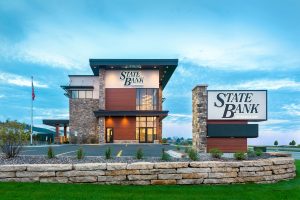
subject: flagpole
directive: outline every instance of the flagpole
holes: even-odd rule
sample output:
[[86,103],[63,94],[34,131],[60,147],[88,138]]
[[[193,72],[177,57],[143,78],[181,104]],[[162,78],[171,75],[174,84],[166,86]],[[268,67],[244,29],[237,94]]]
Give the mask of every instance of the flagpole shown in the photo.
[[[32,141],[33,127],[33,98],[31,94],[31,127],[30,142],[31,146],[32,145]],[[32,82],[32,87],[33,85],[33,76],[31,76]]]

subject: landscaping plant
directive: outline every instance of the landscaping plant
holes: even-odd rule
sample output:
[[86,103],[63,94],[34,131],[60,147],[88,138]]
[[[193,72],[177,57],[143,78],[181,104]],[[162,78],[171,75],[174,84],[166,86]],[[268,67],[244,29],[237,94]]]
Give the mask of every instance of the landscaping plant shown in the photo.
[[178,145],[177,144],[176,148],[179,152],[180,150],[180,146]]
[[247,156],[250,157],[255,157],[256,156],[256,152],[252,150],[249,149],[247,152]]
[[5,154],[6,158],[11,158],[17,156],[20,152],[24,143],[28,140],[29,134],[25,130],[25,125],[20,123],[16,121],[11,121],[7,120],[6,122],[0,122],[0,145],[1,151]]
[[77,151],[77,159],[83,159],[84,157],[84,153],[82,147],[80,147]]
[[259,149],[255,151],[256,156],[261,156],[263,153],[264,152],[260,149]]
[[189,147],[185,147],[185,153],[188,153],[189,152],[191,148]]
[[167,153],[166,154],[164,147],[162,150],[162,155],[161,159],[164,161],[168,161],[171,160],[171,156]]
[[47,153],[48,159],[56,158],[55,157],[55,155],[52,147],[50,147],[52,146],[48,147],[48,149]]
[[222,151],[217,148],[212,148],[210,151],[211,155],[213,158],[217,158],[220,159],[222,157],[223,153]]
[[143,152],[142,148],[139,148],[136,153],[136,158],[138,159],[142,159],[143,157]]
[[108,147],[105,152],[105,158],[107,159],[111,159],[111,149],[112,148]]
[[190,151],[188,153],[190,159],[194,161],[198,160],[199,159],[197,151],[194,149],[190,149]]
[[237,160],[245,160],[246,157],[245,152],[237,152],[235,153],[234,154],[234,158]]

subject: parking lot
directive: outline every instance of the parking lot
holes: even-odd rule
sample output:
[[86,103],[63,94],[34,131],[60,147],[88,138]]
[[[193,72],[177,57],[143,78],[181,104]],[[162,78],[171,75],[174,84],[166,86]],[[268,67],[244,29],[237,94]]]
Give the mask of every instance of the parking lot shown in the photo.
[[[155,157],[160,157],[163,148],[166,150],[175,149],[175,146],[156,144],[114,144],[80,145],[67,144],[63,145],[51,145],[54,151],[56,156],[75,156],[77,151],[79,147],[82,147],[85,155],[88,156],[104,156],[105,150],[110,147],[112,152],[112,156],[134,156],[139,148],[142,148],[144,156]],[[22,149],[21,155],[47,155],[48,147],[50,146],[27,146]]]

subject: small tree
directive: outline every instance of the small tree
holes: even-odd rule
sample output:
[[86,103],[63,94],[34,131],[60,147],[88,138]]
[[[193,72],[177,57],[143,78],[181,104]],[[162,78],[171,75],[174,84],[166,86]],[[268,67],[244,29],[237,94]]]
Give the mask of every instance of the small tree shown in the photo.
[[278,146],[278,141],[276,139],[274,142],[275,147],[276,146]]
[[106,149],[105,154],[105,158],[107,159],[111,159],[111,148],[110,147]]
[[295,140],[292,140],[290,143],[290,145],[295,146],[296,144]]
[[50,145],[48,148],[47,155],[48,159],[50,159],[55,158],[55,154],[52,147]]
[[136,153],[136,158],[138,159],[142,159],[143,157],[143,152],[142,148],[139,148]]
[[17,156],[20,152],[24,144],[28,139],[29,134],[25,130],[25,125],[20,123],[16,121],[11,121],[7,120],[6,122],[0,122],[0,147],[3,153],[5,154],[6,158],[11,158]]
[[83,159],[84,157],[84,153],[82,147],[80,147],[77,151],[77,159]]

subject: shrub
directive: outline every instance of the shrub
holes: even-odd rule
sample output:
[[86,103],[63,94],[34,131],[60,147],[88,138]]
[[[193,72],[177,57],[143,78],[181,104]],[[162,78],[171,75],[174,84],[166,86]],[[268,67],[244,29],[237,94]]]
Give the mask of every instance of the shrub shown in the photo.
[[111,148],[110,147],[106,149],[105,154],[105,158],[107,159],[111,159]]
[[211,156],[214,158],[221,158],[221,157],[223,154],[223,152],[217,148],[214,148],[210,150]]
[[179,152],[180,150],[180,146],[178,145],[176,145],[176,148]]
[[5,154],[6,158],[11,158],[17,156],[20,152],[24,144],[29,138],[29,133],[25,131],[25,125],[20,123],[16,121],[12,121],[6,120],[8,121],[1,123],[0,121],[0,147],[3,153]]
[[296,144],[295,140],[293,140],[288,144],[293,146],[297,145]]
[[247,152],[247,156],[250,157],[255,157],[256,155],[255,151],[249,149]]
[[275,147],[276,146],[278,146],[278,141],[276,139],[274,142]]
[[261,156],[263,153],[263,151],[259,149],[255,151],[255,155],[257,156]]
[[245,160],[246,157],[245,152],[237,152],[235,153],[234,154],[234,158],[237,160]]
[[167,144],[167,138],[163,138],[162,140],[162,144]]
[[52,147],[50,147],[52,146],[48,147],[48,152],[47,153],[48,159],[50,159],[55,158],[55,154]]
[[82,147],[80,147],[77,151],[77,159],[83,159],[84,157],[84,153]]
[[143,152],[142,148],[139,148],[136,153],[136,158],[138,159],[142,159],[143,157]]
[[171,160],[171,156],[167,153],[166,154],[164,147],[162,150],[162,155],[161,159],[165,161],[167,161]]
[[196,150],[194,149],[190,149],[190,151],[188,153],[190,159],[194,161],[198,160],[199,158],[198,159],[198,154]]
[[185,153],[189,153],[189,152],[191,148],[189,147],[185,147]]

